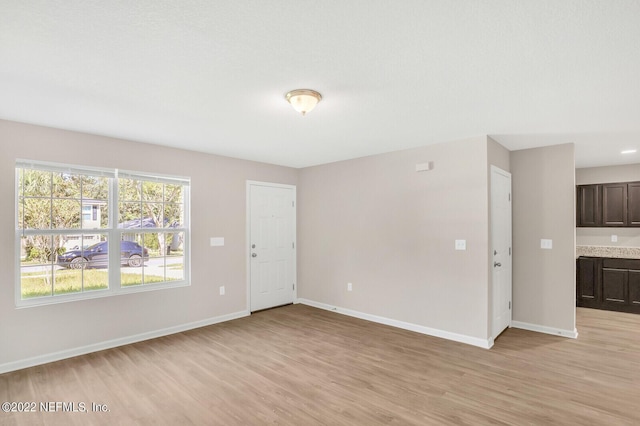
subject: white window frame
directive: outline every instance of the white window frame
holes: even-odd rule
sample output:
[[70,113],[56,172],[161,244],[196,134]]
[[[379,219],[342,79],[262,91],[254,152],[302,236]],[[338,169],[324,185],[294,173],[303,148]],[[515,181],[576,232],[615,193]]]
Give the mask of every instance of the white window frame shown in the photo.
[[[15,270],[15,303],[17,308],[46,305],[134,293],[189,286],[190,282],[190,260],[191,256],[190,237],[190,178],[179,176],[80,166],[18,159],[15,165]],[[21,237],[26,234],[37,235],[106,234],[109,246],[108,289],[56,295],[42,296],[22,300],[21,271]],[[19,199],[18,188],[19,172],[20,168],[27,168],[58,173],[62,172],[107,177],[109,181],[108,207],[109,215],[107,228],[92,229],[19,229]],[[161,233],[181,233],[183,237],[183,279],[123,287],[120,280],[121,267],[119,242],[124,234]],[[183,225],[177,228],[140,228],[128,229],[118,228],[119,214],[118,178],[136,179],[183,186]]]

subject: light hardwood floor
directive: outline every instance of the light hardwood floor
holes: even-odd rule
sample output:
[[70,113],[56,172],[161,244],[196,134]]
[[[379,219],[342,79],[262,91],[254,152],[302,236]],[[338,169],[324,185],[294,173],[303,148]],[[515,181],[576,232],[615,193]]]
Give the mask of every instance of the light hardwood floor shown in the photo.
[[[0,425],[99,424],[120,425],[141,424],[256,425],[265,424],[306,425],[451,424],[540,424],[596,424],[601,425],[640,424],[640,315],[609,312],[579,308],[577,312],[579,339],[574,340],[515,329],[506,330],[490,351],[347,317],[301,305],[293,305],[254,314],[250,317],[15,372],[0,375],[0,401],[38,402],[37,413],[0,413]],[[41,412],[40,402],[84,402],[87,413]],[[91,412],[91,403],[106,404],[110,412]]]

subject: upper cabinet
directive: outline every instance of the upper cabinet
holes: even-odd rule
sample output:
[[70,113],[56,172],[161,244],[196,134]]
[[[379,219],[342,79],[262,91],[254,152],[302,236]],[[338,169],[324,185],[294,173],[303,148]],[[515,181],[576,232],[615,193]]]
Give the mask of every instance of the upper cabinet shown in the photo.
[[628,183],[614,183],[583,185],[577,185],[577,227],[627,227],[640,226],[640,182],[630,182]]
[[628,226],[627,216],[628,218],[627,187],[627,183],[619,183],[615,184],[602,184],[602,225],[619,227]]
[[634,182],[628,184],[627,196],[628,202],[628,215],[627,219],[630,226],[640,226],[640,182]]
[[601,197],[602,185],[579,185],[577,188],[577,226],[582,227],[590,227],[601,226],[602,222],[601,216],[602,211],[601,204]]

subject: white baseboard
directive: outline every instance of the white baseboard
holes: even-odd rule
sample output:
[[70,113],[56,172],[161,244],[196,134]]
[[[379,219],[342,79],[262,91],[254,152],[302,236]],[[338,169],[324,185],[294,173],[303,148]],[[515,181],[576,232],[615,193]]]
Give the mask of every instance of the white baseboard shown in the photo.
[[516,328],[537,332],[559,336],[569,338],[576,339],[578,336],[577,328],[572,331],[560,329],[539,325],[516,321],[512,321],[511,327]]
[[2,364],[0,364],[0,374],[61,360],[103,350],[164,336],[232,320],[248,316],[250,315],[250,311],[246,310],[229,314],[176,326],[130,336],[66,350],[47,354],[26,359]]
[[302,298],[298,298],[295,303],[298,303],[358,318],[415,332],[471,345],[486,349],[493,347],[493,339],[482,339],[445,331],[387,318],[365,313],[326,304]]

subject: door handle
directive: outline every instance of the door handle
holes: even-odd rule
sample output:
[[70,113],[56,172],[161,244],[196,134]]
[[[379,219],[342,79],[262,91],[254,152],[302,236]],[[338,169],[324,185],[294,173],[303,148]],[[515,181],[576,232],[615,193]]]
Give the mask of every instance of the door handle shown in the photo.
[[494,267],[500,267],[502,266],[501,263],[497,262],[494,262]]
[[252,253],[252,255],[251,256],[255,258],[256,256],[257,258],[257,254],[256,253]]

